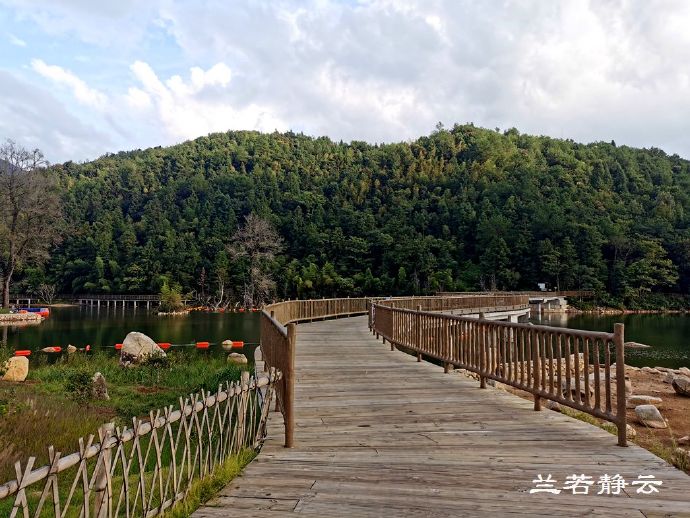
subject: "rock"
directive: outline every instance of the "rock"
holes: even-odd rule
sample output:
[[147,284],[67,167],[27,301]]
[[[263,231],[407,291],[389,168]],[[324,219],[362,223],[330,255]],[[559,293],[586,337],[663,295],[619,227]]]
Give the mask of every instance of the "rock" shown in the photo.
[[[585,380],[581,378],[580,383],[580,398],[585,401],[592,397],[594,394],[593,382],[589,384],[589,395],[585,391]],[[577,399],[577,395],[576,380],[571,378],[570,383],[570,394],[573,399]],[[567,397],[567,380],[563,379],[561,382],[561,392],[564,397]]]
[[690,445],[690,436],[685,436],[683,437],[682,437],[677,440],[677,444],[682,445]]
[[126,366],[139,363],[151,356],[166,356],[165,352],[150,338],[144,334],[139,332],[130,332],[126,337],[122,343],[120,361],[120,365]]
[[4,367],[5,372],[2,378],[3,381],[22,382],[26,379],[29,369],[29,362],[28,358],[21,356],[14,356],[5,362]]
[[669,371],[666,375],[662,381],[665,383],[670,384],[671,384],[673,380],[677,375],[673,373],[675,372]]
[[629,377],[630,376],[625,376],[625,392],[626,396],[631,395],[632,393],[632,383]]
[[682,395],[680,396],[690,397],[690,377],[682,376],[675,376],[672,381],[672,385],[677,394]]
[[657,397],[645,395],[633,395],[628,397],[626,401],[626,408],[634,408],[640,405],[654,405],[662,402],[662,399]]
[[651,345],[637,342],[626,342],[624,347],[628,347],[634,349],[649,349],[653,347]]
[[655,374],[659,374],[659,371],[653,368],[646,366],[641,368],[641,371],[646,373]]
[[651,404],[635,406],[635,412],[640,422],[644,425],[649,427],[662,429],[667,428],[667,423],[657,408],[657,407]]
[[681,367],[678,369],[678,373],[683,376],[690,377],[690,368],[685,367]]
[[71,344],[67,346],[67,351],[70,355],[71,354],[77,351],[77,348]]
[[626,424],[626,437],[629,439],[633,439],[636,437],[637,433],[635,429],[630,424]]
[[230,353],[227,358],[227,362],[241,365],[246,364],[249,362],[244,354],[236,353]]
[[558,402],[550,400],[546,400],[545,407],[550,410],[556,411],[557,412],[561,412],[561,406]]
[[232,340],[224,340],[221,344],[222,349],[226,351],[228,351],[232,350],[232,344],[233,344]]
[[96,372],[92,379],[92,398],[98,400],[110,400],[107,389],[106,381],[104,377],[100,372]]
[[656,366],[655,369],[663,373],[665,373],[672,369],[670,369],[665,367]]

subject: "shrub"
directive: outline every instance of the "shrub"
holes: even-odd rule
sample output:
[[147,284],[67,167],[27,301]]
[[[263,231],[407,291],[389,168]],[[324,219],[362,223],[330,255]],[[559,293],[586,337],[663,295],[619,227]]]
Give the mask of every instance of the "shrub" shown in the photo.
[[92,380],[91,375],[86,371],[78,370],[72,372],[68,375],[65,387],[68,397],[79,404],[88,404],[88,402],[91,398]]
[[159,308],[159,312],[174,312],[179,311],[184,308],[184,304],[182,302],[182,297],[180,288],[176,286],[170,287],[166,281],[161,288],[161,300]]

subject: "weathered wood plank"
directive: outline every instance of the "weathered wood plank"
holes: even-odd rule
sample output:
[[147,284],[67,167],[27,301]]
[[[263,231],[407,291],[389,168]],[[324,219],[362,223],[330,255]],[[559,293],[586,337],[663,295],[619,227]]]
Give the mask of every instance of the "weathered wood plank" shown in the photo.
[[[690,478],[640,447],[618,448],[615,435],[551,411],[534,412],[533,403],[492,388],[478,389],[478,382],[459,374],[443,374],[444,368],[391,349],[370,335],[366,327],[366,316],[299,325],[297,336],[295,401],[295,448],[282,448],[283,433],[282,416],[272,412],[268,427],[268,437],[260,456],[216,498],[193,515],[197,518],[279,516],[290,512],[323,516],[560,516],[682,516],[689,511]],[[664,483],[657,495],[639,495],[629,486],[622,495],[598,496],[596,482],[591,495],[574,495],[567,491],[558,495],[528,494],[537,475],[551,473],[561,487],[568,475],[584,473],[594,477],[619,473],[630,481],[643,474],[652,474]]]

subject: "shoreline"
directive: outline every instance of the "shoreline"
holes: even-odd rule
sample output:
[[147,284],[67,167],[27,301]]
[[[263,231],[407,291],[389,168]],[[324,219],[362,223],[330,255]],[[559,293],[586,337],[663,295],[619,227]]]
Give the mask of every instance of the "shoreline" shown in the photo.
[[38,323],[42,322],[43,318],[40,314],[36,313],[13,313],[9,314],[0,314],[0,325],[13,325],[19,323]]
[[610,308],[604,307],[599,307],[592,309],[579,309],[569,306],[564,313],[583,314],[617,315],[638,314],[674,314],[685,315],[690,314],[690,309],[685,309],[681,310],[675,309],[638,310]]

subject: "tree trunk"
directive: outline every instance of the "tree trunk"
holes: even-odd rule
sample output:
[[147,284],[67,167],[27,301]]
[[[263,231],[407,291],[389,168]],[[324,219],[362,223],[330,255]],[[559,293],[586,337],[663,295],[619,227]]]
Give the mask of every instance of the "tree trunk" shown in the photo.
[[10,306],[9,301],[10,292],[11,274],[8,274],[3,280],[2,286],[3,306],[6,310]]

